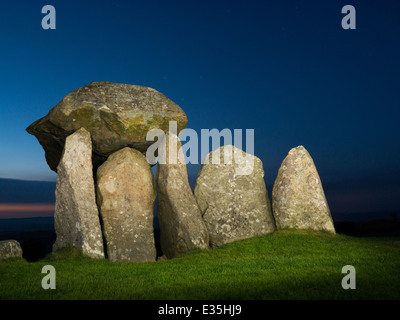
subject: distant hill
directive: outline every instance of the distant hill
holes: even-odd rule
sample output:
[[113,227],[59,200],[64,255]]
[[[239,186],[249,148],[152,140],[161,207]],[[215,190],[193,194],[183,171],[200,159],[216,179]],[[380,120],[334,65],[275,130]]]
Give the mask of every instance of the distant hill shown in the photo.
[[55,203],[55,194],[56,182],[34,181],[26,181],[22,180],[6,179],[0,178],[0,203]]
[[21,245],[23,252],[23,257],[29,261],[36,261],[52,251],[52,246],[55,241],[56,236],[54,228],[54,219],[51,217],[42,217],[38,218],[12,219],[0,219],[0,241],[12,239],[17,240]]

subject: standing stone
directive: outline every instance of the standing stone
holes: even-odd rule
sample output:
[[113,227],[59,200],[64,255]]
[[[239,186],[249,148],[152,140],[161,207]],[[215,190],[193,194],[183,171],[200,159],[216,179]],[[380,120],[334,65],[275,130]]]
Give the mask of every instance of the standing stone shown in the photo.
[[11,258],[18,258],[16,257],[22,258],[23,252],[21,247],[18,241],[14,240],[3,240],[5,241],[0,241],[0,260],[3,260]]
[[83,128],[73,134],[67,137],[62,157],[57,169],[58,175],[55,195],[56,197],[54,221],[57,238],[53,246],[53,250],[69,246],[75,247],[89,257],[98,258],[104,258],[104,252],[100,221],[95,196],[95,190],[93,177],[92,158],[92,147],[90,133]]
[[154,179],[151,169],[144,155],[136,150],[126,147],[110,155],[106,162],[100,166],[97,172],[97,201],[103,223],[103,232],[105,237],[108,257],[111,261],[144,262],[156,260],[156,252],[153,227],[153,211],[156,195]]
[[199,172],[194,190],[194,194],[203,215],[204,220],[208,230],[212,247],[220,246],[226,243],[255,236],[271,233],[275,230],[275,226],[267,191],[263,177],[264,173],[261,160],[233,146],[223,146],[208,154]]
[[[160,241],[163,254],[169,258],[173,258],[196,248],[205,249],[209,247],[209,238],[207,229],[201,215],[201,213],[189,184],[186,166],[184,156],[179,139],[175,134],[168,133],[164,141],[165,149],[159,151],[159,160],[156,177],[157,184],[158,200],[157,215],[160,226]],[[177,151],[169,152],[173,148]]]
[[309,153],[302,145],[292,149],[284,160],[279,170],[273,187],[272,198],[273,212],[278,229],[287,228],[309,229],[316,230],[324,230],[335,234],[334,225],[319,175],[312,159]]

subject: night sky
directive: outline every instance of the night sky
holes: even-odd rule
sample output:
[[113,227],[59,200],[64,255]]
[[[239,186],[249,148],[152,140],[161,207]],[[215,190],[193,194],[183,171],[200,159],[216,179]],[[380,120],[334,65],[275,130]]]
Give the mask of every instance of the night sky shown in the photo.
[[[57,177],[47,166],[42,148],[35,138],[24,131],[27,126],[44,115],[68,93],[93,81],[108,81],[149,86],[161,92],[179,105],[189,117],[188,127],[200,133],[200,129],[255,129],[255,154],[263,161],[266,183],[270,193],[281,162],[291,148],[302,145],[309,151],[317,167],[332,211],[345,212],[400,210],[400,132],[399,128],[400,104],[400,1],[277,1],[196,1],[192,0],[170,1],[31,1],[2,1],[0,5],[0,120],[0,178],[48,181],[54,181]],[[343,5],[352,4],[356,10],[356,30],[344,30],[341,25]],[[43,30],[41,9],[48,3],[56,8],[56,30]],[[188,168],[192,184],[200,167],[193,165]],[[22,193],[20,202],[26,202]]]

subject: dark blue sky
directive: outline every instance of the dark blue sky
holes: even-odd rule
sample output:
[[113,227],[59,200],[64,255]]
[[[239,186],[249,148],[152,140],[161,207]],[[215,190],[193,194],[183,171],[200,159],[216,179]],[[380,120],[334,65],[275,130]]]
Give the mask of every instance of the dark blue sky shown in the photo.
[[[320,174],[332,211],[355,211],[398,210],[400,206],[400,133],[398,124],[400,113],[400,1],[390,1],[193,1],[64,1],[50,0],[46,1],[2,1],[0,5],[0,120],[0,178],[55,180],[55,175],[47,166],[42,148],[34,137],[25,132],[25,128],[35,120],[43,116],[70,91],[93,81],[108,81],[149,86],[158,90],[182,107],[189,119],[188,127],[195,129],[255,129],[255,153],[264,163],[267,185],[271,188],[282,160],[293,146],[304,145],[312,156]],[[57,30],[43,30],[41,9],[46,3],[56,7]],[[349,3],[356,8],[357,30],[343,30],[341,8]],[[190,176],[195,176],[199,166],[189,167]]]

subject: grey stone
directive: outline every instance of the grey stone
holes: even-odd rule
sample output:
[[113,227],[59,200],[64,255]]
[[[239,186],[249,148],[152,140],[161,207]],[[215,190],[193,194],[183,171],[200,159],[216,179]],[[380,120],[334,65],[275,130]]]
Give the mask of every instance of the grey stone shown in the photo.
[[275,226],[267,191],[263,177],[264,173],[262,163],[260,159],[233,146],[223,146],[208,154],[197,177],[194,194],[202,213],[209,234],[212,247],[217,247],[229,242],[271,233],[275,230]]
[[168,260],[168,259],[165,255],[161,255],[163,256],[159,256],[157,259],[157,262],[160,262]]
[[11,258],[22,258],[23,252],[21,247],[18,241],[14,240],[3,240],[5,241],[0,241],[0,260],[3,260]]
[[112,153],[127,146],[132,147],[144,153],[153,142],[146,141],[146,136],[149,130],[158,128],[166,132],[169,127],[169,121],[177,121],[178,131],[184,129],[187,123],[187,117],[181,108],[165,96],[154,89],[142,86],[107,82],[93,82],[85,86],[72,91],[65,97],[44,117],[34,122],[26,129],[28,133],[35,135],[44,149],[47,162],[51,169],[56,172],[66,137],[82,127],[88,130],[91,134],[93,145],[93,158],[95,169]]
[[[170,259],[197,248],[204,249],[209,248],[209,238],[207,229],[201,215],[201,213],[188,181],[187,170],[184,157],[179,139],[175,134],[168,133],[164,141],[165,150],[159,151],[159,160],[164,156],[165,161],[159,161],[156,177],[158,197],[157,215],[160,227],[160,241],[163,254]],[[170,149],[176,147],[176,152],[170,152]]]
[[156,252],[153,225],[153,211],[156,195],[154,179],[151,168],[143,154],[136,150],[126,147],[110,155],[106,162],[99,167],[97,173],[97,201],[103,224],[103,232],[106,242],[108,258],[112,261],[139,262],[156,261]]
[[331,233],[335,233],[334,225],[326,198],[323,190],[322,183],[314,163],[309,153],[302,145],[291,150],[283,161],[274,184],[272,195],[272,200],[273,212],[278,229],[286,228],[324,230]]
[[57,250],[61,248],[71,246],[75,247],[87,256],[95,258],[104,258],[103,240],[102,235],[99,214],[96,203],[92,164],[92,153],[90,133],[83,128],[68,137],[67,138],[61,160],[58,166],[58,174],[56,188],[56,197],[54,221],[57,238],[52,250]]

